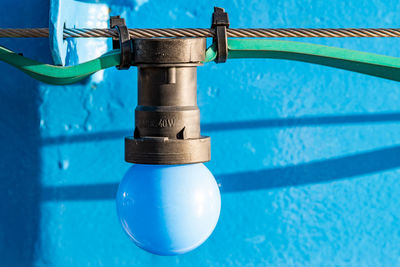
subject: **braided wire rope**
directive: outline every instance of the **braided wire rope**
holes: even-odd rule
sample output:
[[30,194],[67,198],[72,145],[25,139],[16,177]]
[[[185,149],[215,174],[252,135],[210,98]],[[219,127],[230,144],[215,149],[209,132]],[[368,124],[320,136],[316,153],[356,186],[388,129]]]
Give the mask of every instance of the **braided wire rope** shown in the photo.
[[[235,28],[227,29],[227,37],[242,38],[274,38],[295,37],[299,38],[304,37],[311,37],[315,38],[322,37],[338,38],[343,37],[400,37],[400,28]],[[152,29],[129,29],[131,38],[144,38],[167,37],[214,37],[214,30],[205,28],[179,28],[175,29],[169,28],[156,28]],[[90,38],[113,37],[118,37],[118,33],[116,29],[96,28],[90,29],[80,28],[82,29],[65,28],[63,35],[64,38]],[[46,28],[32,28],[16,29],[4,28],[0,30],[0,38],[44,38],[49,37],[49,30]]]

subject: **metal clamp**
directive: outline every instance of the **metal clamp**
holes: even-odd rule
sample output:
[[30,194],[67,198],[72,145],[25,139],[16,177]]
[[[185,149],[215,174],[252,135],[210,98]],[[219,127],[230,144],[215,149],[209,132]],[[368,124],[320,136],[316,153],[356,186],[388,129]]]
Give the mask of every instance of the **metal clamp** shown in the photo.
[[129,32],[124,19],[119,16],[111,16],[110,19],[110,28],[117,28],[119,35],[119,37],[113,37],[113,49],[119,49],[121,50],[120,59],[120,65],[116,67],[120,70],[125,70],[129,69],[132,63],[132,46],[130,38]]
[[211,28],[215,30],[215,35],[212,42],[216,43],[217,47],[217,56],[215,60],[216,63],[223,63],[227,61],[228,55],[227,29],[228,27],[229,29],[229,20],[228,13],[226,13],[224,9],[219,7],[214,7],[214,12],[212,15],[212,24]]

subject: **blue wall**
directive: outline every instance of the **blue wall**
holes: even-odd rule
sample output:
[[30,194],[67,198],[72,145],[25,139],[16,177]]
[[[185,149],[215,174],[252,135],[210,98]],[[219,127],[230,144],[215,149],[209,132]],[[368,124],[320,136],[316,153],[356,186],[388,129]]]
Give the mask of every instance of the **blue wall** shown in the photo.
[[[39,83],[10,67],[0,62],[0,153],[0,266],[207,266],[400,266],[400,83],[315,65],[277,60],[231,60],[224,64],[210,63],[198,70],[198,100],[201,111],[203,132],[212,137],[212,161],[207,164],[221,186],[222,207],[220,220],[211,238],[198,249],[188,254],[175,257],[154,256],[139,249],[127,238],[117,220],[114,199],[117,185],[129,165],[123,162],[123,136],[132,132],[136,92],[136,70],[123,71],[107,70],[102,78],[70,86],[55,87]],[[101,1],[110,5],[112,15],[122,14],[130,27],[209,27],[213,5],[225,7],[229,13],[232,27],[400,27],[398,1],[377,0],[371,1],[246,1],[242,0],[210,2],[137,0]],[[23,1],[0,1],[0,10],[7,10],[0,18],[0,27],[48,27],[49,2],[40,0]],[[400,39],[360,39],[306,39],[300,40],[396,56],[400,56]],[[40,61],[50,62],[48,40],[1,40],[0,44]]]

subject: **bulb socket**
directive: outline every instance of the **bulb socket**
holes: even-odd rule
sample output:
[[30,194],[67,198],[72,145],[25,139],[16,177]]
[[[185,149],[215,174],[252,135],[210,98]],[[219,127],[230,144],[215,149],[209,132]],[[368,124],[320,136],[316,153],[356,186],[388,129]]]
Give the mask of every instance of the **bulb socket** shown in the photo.
[[153,39],[132,39],[133,55],[133,65],[138,66],[138,104],[135,110],[135,128],[134,135],[125,139],[125,160],[130,163],[149,164],[184,164],[206,162],[211,159],[210,146],[210,138],[200,134],[200,113],[197,103],[197,66],[200,66],[205,59],[206,42],[205,38],[155,38]]

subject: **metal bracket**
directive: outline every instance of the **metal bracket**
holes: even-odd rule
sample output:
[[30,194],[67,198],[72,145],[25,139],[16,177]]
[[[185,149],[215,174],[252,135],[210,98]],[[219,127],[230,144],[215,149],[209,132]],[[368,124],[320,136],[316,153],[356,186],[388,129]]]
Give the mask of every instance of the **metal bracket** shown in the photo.
[[129,69],[132,63],[132,46],[130,38],[129,32],[124,19],[119,16],[111,16],[110,19],[110,28],[117,28],[119,35],[119,37],[113,37],[113,42],[112,40],[113,48],[114,49],[119,49],[121,50],[120,59],[120,65],[116,67],[120,70],[125,70]]
[[214,12],[212,15],[212,24],[211,28],[215,30],[215,36],[213,39],[214,43],[216,43],[217,47],[217,56],[215,60],[216,63],[223,63],[227,61],[228,55],[227,31],[227,28],[229,28],[229,20],[228,13],[226,13],[224,9],[219,7],[214,7]]

